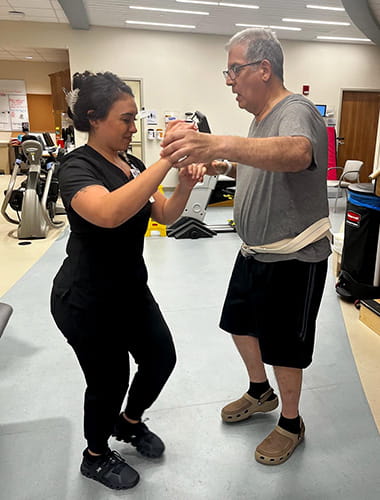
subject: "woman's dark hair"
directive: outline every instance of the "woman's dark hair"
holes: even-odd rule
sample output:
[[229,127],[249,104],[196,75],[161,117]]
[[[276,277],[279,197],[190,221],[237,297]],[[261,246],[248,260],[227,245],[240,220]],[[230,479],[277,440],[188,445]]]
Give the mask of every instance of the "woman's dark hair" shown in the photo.
[[69,117],[73,120],[75,128],[79,131],[89,132],[91,128],[90,120],[103,119],[108,115],[110,109],[114,102],[121,98],[121,94],[127,94],[134,97],[133,93],[130,87],[117,76],[111,72],[97,73],[96,74],[86,71],[83,73],[75,73],[73,76],[73,90],[79,89],[77,100],[69,107],[68,112]]

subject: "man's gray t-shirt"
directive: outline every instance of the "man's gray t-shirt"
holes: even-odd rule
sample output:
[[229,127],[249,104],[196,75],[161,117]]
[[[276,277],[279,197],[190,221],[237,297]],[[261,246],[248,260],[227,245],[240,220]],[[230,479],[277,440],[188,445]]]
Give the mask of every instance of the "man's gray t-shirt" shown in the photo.
[[[247,245],[263,245],[294,237],[318,220],[329,216],[326,181],[327,169],[327,138],[326,127],[322,118],[312,103],[301,95],[291,94],[275,105],[271,111],[263,120],[258,122],[254,119],[250,127],[248,137],[261,138],[283,136],[302,136],[308,138],[312,145],[313,160],[309,168],[298,172],[273,172],[241,164],[237,168],[237,177],[234,207],[234,218],[239,236]],[[295,259],[308,262],[318,262],[327,258],[331,251],[328,238],[324,238],[293,254],[256,254],[255,259],[266,262]]]

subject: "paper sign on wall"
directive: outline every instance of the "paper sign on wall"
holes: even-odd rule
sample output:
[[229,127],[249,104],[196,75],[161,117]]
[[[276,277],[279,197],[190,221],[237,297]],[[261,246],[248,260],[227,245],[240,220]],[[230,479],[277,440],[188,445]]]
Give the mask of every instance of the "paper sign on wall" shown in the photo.
[[0,94],[16,94],[25,95],[26,93],[25,82],[22,80],[0,80]]
[[5,94],[0,93],[0,113],[7,112],[9,111],[9,105],[8,96]]
[[11,129],[11,124],[9,112],[8,111],[6,112],[0,112],[0,131],[10,131]]
[[0,131],[22,131],[22,124],[29,121],[28,112],[27,101],[25,87],[25,82],[21,80],[0,80]]
[[149,110],[147,116],[147,125],[157,125],[158,121],[157,120],[157,111],[155,110]]

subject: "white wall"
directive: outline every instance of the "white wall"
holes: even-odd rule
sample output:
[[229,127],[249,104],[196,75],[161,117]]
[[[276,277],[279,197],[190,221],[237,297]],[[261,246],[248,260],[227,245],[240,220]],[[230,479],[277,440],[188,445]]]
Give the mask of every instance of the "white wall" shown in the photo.
[[[51,94],[51,90],[49,74],[66,69],[69,65],[66,63],[56,63],[21,61],[2,61],[0,63],[0,79],[23,80],[25,81],[26,91],[27,94]],[[9,140],[12,132],[6,132],[0,131],[0,140]]]
[[18,61],[0,61],[0,79],[24,80],[26,87],[26,93],[31,94],[51,94],[50,80],[48,75],[62,70],[68,67],[67,63],[28,62]]
[[341,89],[357,89],[380,90],[380,48],[372,45],[341,44],[335,43],[309,42],[300,43],[292,41],[283,42],[285,57],[285,81],[288,88],[296,92],[302,92],[302,84],[310,84],[310,99],[316,103],[326,104],[339,111],[341,95]]
[[[226,68],[226,54],[224,47],[228,37],[182,33],[92,27],[89,31],[73,30],[67,25],[42,23],[0,22],[0,46],[68,48],[71,72],[86,70],[97,71],[111,70],[123,78],[143,78],[143,102],[146,109],[154,109],[158,111],[162,127],[165,110],[183,112],[198,109],[208,116],[211,128],[216,133],[225,134],[246,135],[250,119],[248,113],[239,109],[230,90],[225,85],[221,71]],[[338,112],[342,88],[380,89],[380,48],[370,45],[336,44],[331,43],[282,41],[285,55],[285,84],[291,91],[300,92],[304,83],[310,85],[310,98],[315,102],[326,104]],[[145,160],[148,165],[158,158],[159,144],[148,142],[145,146]]]

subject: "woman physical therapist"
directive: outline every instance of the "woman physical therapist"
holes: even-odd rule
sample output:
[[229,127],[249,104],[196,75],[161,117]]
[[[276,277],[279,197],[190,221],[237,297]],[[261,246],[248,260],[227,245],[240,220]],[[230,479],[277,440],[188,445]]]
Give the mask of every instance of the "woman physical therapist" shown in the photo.
[[[161,439],[147,428],[141,419],[144,412],[156,400],[173,369],[176,361],[175,350],[171,335],[158,306],[147,285],[147,271],[143,257],[144,236],[150,215],[158,223],[169,224],[175,221],[183,211],[193,186],[201,179],[205,168],[200,165],[180,170],[178,186],[168,200],[157,188],[172,166],[169,160],[161,159],[146,169],[143,163],[132,155],[120,153],[126,151],[136,130],[135,122],[137,109],[131,88],[110,72],[93,74],[86,72],[74,75],[73,90],[68,95],[70,113],[76,129],[89,133],[88,142],[65,156],[59,170],[59,186],[70,224],[71,231],[67,247],[67,255],[54,280],[51,298],[51,311],[57,325],[75,352],[85,377],[87,385],[84,403],[84,433],[88,447],[84,450],[81,473],[114,489],[127,489],[137,484],[140,475],[115,451],[111,451],[107,443],[111,435],[134,446],[143,455],[154,458],[162,456],[165,446]],[[129,352],[133,356],[138,368],[130,386]],[[127,397],[124,410],[120,413],[126,393]]]

